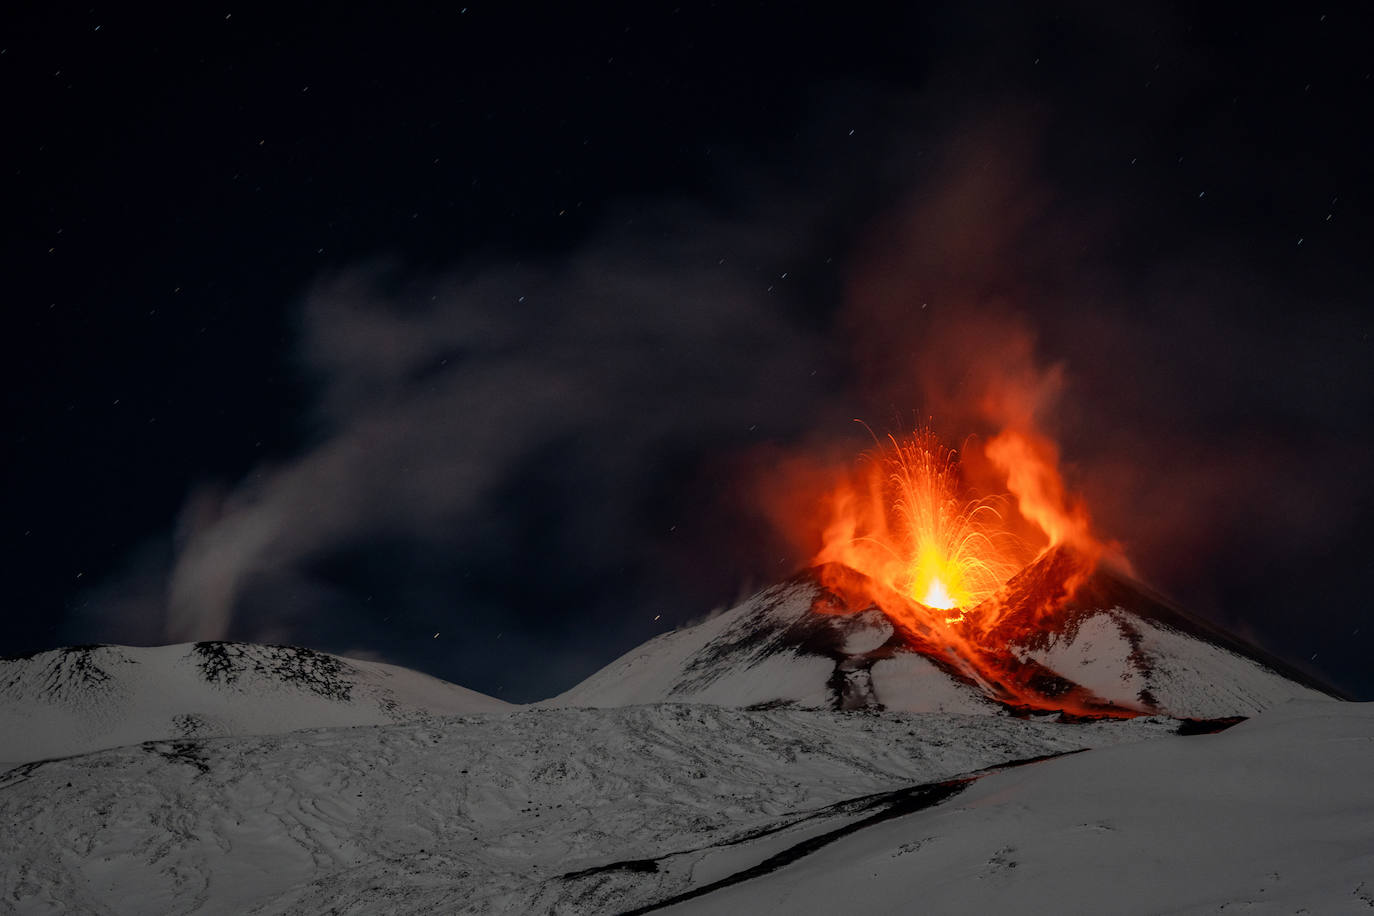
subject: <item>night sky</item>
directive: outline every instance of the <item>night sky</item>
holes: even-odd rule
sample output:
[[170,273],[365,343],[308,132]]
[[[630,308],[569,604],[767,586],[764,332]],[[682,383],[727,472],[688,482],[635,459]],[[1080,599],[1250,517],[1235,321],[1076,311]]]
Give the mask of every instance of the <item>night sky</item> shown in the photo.
[[1374,49],[1370,13],[1298,4],[1259,16],[1257,6],[977,5],[944,10],[742,4],[471,4],[433,13],[325,8],[314,16],[204,7],[167,14],[27,4],[0,14],[4,128],[4,414],[2,655],[93,642],[152,644],[214,638],[290,643],[407,665],[516,702],[563,690],[643,640],[793,572],[808,556],[770,521],[762,499],[797,455],[857,454],[870,441],[852,419],[899,430],[926,416],[952,445],[996,431],[968,403],[986,373],[1016,373],[1049,390],[1041,424],[1058,439],[1068,480],[1153,587],[1357,696],[1374,699],[1371,526],[1374,521],[1374,351],[1371,347]]

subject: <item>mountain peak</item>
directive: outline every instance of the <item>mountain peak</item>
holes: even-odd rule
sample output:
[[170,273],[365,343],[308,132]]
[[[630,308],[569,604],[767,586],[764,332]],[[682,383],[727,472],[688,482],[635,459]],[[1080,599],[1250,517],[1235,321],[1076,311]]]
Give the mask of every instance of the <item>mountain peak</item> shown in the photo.
[[[1069,547],[1049,550],[1011,579],[993,600],[999,603],[995,615],[977,607],[950,624],[926,623],[927,617],[892,612],[910,601],[851,568],[835,564],[811,568],[697,624],[653,639],[542,706],[612,706],[660,702],[696,702],[740,706],[772,706],[998,714],[1064,713],[1071,717],[1155,714],[1208,719],[1251,714],[1287,700],[1335,694],[1238,639],[1171,606],[1116,572],[1089,567]],[[977,644],[963,636],[981,627]]]
[[0,661],[0,762],[17,763],[148,741],[279,733],[303,728],[366,725],[425,720],[438,716],[507,711],[511,706],[499,700],[410,670],[377,662],[346,658],[304,648],[225,642],[204,642],[149,648],[101,645],[63,648]]

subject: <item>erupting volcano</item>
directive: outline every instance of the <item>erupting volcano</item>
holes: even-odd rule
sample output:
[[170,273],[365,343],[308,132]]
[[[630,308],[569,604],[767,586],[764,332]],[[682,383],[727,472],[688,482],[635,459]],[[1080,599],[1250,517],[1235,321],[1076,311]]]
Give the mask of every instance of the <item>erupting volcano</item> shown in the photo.
[[644,644],[546,704],[558,707],[690,702],[749,707],[791,706],[970,714],[1055,715],[1066,719],[1127,718],[1149,713],[1204,720],[1248,715],[1292,698],[1330,695],[1330,689],[1264,652],[1169,604],[1135,580],[1119,550],[1095,536],[1086,505],[1063,483],[1056,446],[1028,422],[1010,423],[987,441],[969,438],[959,452],[944,446],[930,429],[876,440],[873,448],[842,468],[797,462],[771,469],[765,494],[779,531],[793,540],[809,564],[792,577],[692,626],[666,633]]
[[[1078,697],[1066,686],[1048,688],[1043,670],[1011,652],[1011,645],[1033,638],[1037,629],[1053,629],[1068,600],[1095,569],[1104,549],[1092,533],[1083,503],[1070,499],[1058,471],[1056,450],[1048,440],[1029,430],[1004,430],[983,447],[983,453],[1005,480],[1006,493],[976,495],[963,478],[959,453],[945,447],[928,428],[901,439],[893,435],[861,459],[828,496],[830,514],[814,564],[821,584],[844,600],[816,605],[821,613],[851,613],[874,607],[881,609],[910,647],[942,662],[1004,701],[1032,708],[1051,706],[1080,714],[1133,715],[1137,710]],[[1025,523],[1018,527],[1040,537],[1040,544],[1019,533],[1013,517]]]

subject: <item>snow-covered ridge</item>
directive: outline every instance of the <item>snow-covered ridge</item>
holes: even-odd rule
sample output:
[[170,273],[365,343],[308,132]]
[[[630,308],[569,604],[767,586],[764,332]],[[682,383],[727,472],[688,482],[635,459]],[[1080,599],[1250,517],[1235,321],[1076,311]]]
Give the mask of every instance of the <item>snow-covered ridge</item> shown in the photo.
[[[102,646],[61,649],[0,662],[0,763],[18,763],[144,741],[276,733],[305,728],[382,724],[513,708],[502,701],[402,668],[296,648],[214,642],[152,648]],[[656,637],[540,707],[613,707],[674,701],[738,707],[893,710],[906,712],[1000,714],[1015,710],[937,653],[909,644],[876,607],[854,613],[812,573],[802,573],[700,623]],[[1044,673],[1060,689],[1074,689],[1106,706],[1198,719],[1251,715],[1289,700],[1324,696],[1300,676],[1106,572],[1092,578],[1054,628],[1032,629],[1028,641],[1008,646],[1012,656]],[[1027,569],[1023,582],[1052,573],[1051,561]]]
[[797,579],[766,589],[729,610],[714,615],[697,624],[658,636],[621,657],[567,692],[535,705],[550,707],[609,707],[662,702],[693,702],[740,706],[787,702],[809,708],[833,707],[831,688],[826,686],[835,666],[823,651],[843,642],[847,631],[879,630],[881,643],[892,631],[881,614],[852,618],[826,617],[810,613],[820,588],[811,580]]
[[349,659],[307,649],[220,642],[206,642],[150,648],[111,646],[71,647],[0,661],[0,764],[14,764],[151,740],[269,734],[305,728],[381,724],[432,719],[437,716],[503,711],[512,707],[502,701],[404,668],[375,662]]
[[[603,707],[662,702],[688,702],[730,705],[998,714],[1009,710],[1000,698],[969,679],[944,658],[906,642],[877,608],[840,613],[845,600],[822,586],[814,573],[807,571],[698,624],[659,636],[621,657],[567,692],[537,705]],[[1037,669],[1056,691],[1076,690],[1105,707],[1193,718],[1247,716],[1293,699],[1319,699],[1329,695],[1280,663],[1170,606],[1108,571],[1097,572],[1053,627],[1030,629],[1026,642],[1008,645],[1012,657]],[[1030,585],[1054,572],[1055,556],[1050,555],[1021,574]],[[1053,692],[1045,705],[1054,708]]]
[[1253,715],[1291,700],[1324,698],[1323,693],[1288,679],[1255,660],[1158,621],[1148,620],[1119,607],[1078,615],[1071,626],[1030,646],[1012,647],[1023,658],[1032,659],[1107,701],[1165,711],[1175,715],[1204,719]]
[[[851,614],[817,612],[830,598],[813,577],[805,574],[761,592],[746,601],[699,624],[659,636],[618,659],[567,692],[536,705],[548,707],[584,706],[604,707],[666,702],[694,702],[742,707],[792,706],[817,709],[889,709],[913,712],[992,713],[999,711],[975,687],[951,678],[920,654],[882,652],[895,635],[891,623],[877,609]],[[892,656],[873,661],[870,653]]]

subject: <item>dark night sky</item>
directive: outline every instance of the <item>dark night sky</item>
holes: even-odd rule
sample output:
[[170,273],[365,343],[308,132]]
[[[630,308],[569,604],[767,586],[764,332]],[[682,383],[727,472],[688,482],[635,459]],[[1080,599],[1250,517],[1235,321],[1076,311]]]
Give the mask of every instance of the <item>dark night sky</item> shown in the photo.
[[516,701],[561,690],[652,634],[700,615],[804,562],[762,517],[755,495],[772,467],[792,454],[864,448],[853,416],[880,427],[929,413],[953,440],[982,430],[958,408],[982,368],[1063,376],[1047,425],[1102,532],[1123,542],[1139,573],[1166,594],[1363,698],[1374,698],[1367,531],[1374,518],[1370,117],[1374,44],[1369,13],[1298,5],[1258,17],[1253,8],[976,5],[959,12],[835,7],[818,16],[759,4],[471,5],[440,13],[191,11],[8,9],[0,17],[4,120],[5,417],[1,655],[90,641],[147,644],[220,637],[294,643],[401,663]]

